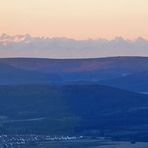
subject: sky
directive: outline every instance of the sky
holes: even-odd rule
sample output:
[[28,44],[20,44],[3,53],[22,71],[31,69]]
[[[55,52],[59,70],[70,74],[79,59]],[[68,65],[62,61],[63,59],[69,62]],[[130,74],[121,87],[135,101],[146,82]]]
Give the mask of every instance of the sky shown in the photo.
[[98,38],[112,39],[117,36],[121,36],[130,39],[134,39],[140,36],[148,39],[148,28],[147,30],[148,22],[148,0],[0,0],[0,34],[5,33],[12,35],[19,34],[24,34],[28,33],[34,36],[62,37],[72,38],[80,40],[85,39],[100,39]]

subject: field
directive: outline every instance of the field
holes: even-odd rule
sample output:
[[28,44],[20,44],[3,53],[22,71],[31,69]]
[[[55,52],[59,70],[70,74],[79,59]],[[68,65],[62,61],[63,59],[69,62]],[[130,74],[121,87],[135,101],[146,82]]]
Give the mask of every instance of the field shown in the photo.
[[132,144],[129,142],[113,142],[109,141],[103,142],[91,140],[87,140],[89,141],[79,141],[63,142],[49,142],[51,143],[42,144],[38,146],[32,146],[27,148],[146,148],[148,147],[148,143],[140,142],[133,144]]

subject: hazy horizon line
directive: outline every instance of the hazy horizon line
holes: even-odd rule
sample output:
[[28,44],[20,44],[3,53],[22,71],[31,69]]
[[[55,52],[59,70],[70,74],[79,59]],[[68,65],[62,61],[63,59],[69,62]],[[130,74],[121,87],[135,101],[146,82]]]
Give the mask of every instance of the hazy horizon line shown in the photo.
[[27,57],[23,56],[25,57],[21,56],[11,57],[0,57],[0,59],[40,59],[55,60],[79,60],[83,59],[81,60],[85,59],[83,60],[88,59],[98,59],[113,58],[148,58],[148,56],[135,56],[137,55],[133,56],[135,55],[131,56],[126,56],[122,55],[124,56],[108,56],[94,57],[78,57],[66,58],[60,57],[62,58],[57,58],[43,57],[32,57],[34,56],[30,57],[25,56]]

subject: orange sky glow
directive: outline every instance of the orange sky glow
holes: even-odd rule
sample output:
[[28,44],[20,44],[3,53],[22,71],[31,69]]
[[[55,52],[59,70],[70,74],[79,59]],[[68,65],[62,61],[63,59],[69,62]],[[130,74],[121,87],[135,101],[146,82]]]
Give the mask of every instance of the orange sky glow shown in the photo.
[[0,0],[0,33],[7,33],[12,35],[19,34],[23,34],[28,33],[34,36],[62,37],[65,37],[79,39],[86,39],[90,38],[95,39],[102,38],[111,39],[117,36],[121,36],[125,38],[134,39],[140,36],[148,39],[148,0]]

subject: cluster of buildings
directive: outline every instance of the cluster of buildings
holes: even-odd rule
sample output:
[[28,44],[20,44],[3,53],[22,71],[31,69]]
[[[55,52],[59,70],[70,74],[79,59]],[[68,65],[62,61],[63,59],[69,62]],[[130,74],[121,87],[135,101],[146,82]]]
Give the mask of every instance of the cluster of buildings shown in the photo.
[[75,140],[82,139],[85,137],[81,136],[78,137],[74,136],[73,137],[67,136],[55,136],[39,135],[0,135],[0,148],[21,148],[23,146],[27,146],[27,145],[29,146],[39,144],[50,141],[54,141]]

